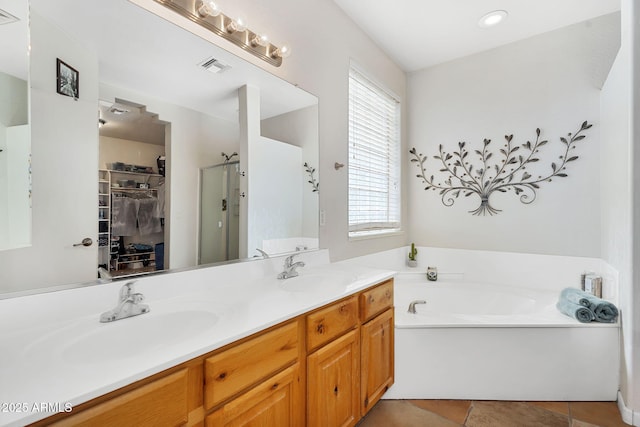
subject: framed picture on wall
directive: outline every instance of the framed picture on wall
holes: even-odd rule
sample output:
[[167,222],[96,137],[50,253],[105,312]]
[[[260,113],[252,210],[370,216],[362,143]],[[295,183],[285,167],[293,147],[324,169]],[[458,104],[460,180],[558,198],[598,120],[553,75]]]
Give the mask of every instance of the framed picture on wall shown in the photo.
[[79,96],[79,72],[58,58],[57,59],[56,63],[57,65],[57,93],[67,96],[72,97],[77,100]]

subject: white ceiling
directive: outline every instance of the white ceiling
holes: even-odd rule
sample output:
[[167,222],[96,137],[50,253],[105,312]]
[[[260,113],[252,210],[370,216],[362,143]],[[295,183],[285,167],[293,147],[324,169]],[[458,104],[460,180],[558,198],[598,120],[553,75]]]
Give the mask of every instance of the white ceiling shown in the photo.
[[[546,32],[620,10],[620,0],[392,0],[334,0],[357,25],[405,71],[410,72],[490,49]],[[493,10],[506,10],[509,14],[507,20],[495,27],[487,29],[480,28],[477,24],[480,17]]]

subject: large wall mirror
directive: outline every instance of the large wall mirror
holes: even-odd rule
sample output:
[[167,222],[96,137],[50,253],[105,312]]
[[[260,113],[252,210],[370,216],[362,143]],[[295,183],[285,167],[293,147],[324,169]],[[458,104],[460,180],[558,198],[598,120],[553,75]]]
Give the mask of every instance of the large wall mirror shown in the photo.
[[30,158],[30,134],[28,121],[28,3],[9,0],[0,0],[0,250],[4,250],[28,246],[31,241]]
[[[30,95],[31,175],[27,176],[31,193],[30,244],[0,249],[0,291],[4,296],[94,281],[99,267],[109,276],[163,269],[181,269],[199,265],[318,248],[318,194],[310,183],[306,165],[318,167],[318,117],[317,98],[176,25],[126,0],[56,0],[0,0],[0,9],[6,3],[29,11],[30,62],[28,86]],[[131,248],[149,256],[126,256]],[[21,81],[27,82],[25,64]]]

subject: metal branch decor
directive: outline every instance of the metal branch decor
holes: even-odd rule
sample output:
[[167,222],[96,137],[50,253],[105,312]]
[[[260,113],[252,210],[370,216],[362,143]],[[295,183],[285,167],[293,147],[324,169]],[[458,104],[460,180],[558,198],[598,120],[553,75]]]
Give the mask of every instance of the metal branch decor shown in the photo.
[[308,181],[312,186],[312,192],[319,192],[319,183],[314,176],[316,169],[311,166],[306,162],[305,161],[304,165],[306,173],[310,175],[309,176],[310,180]]
[[526,168],[540,161],[540,149],[549,142],[540,138],[541,130],[537,127],[535,141],[518,145],[512,143],[514,135],[505,135],[506,142],[495,156],[489,139],[484,139],[482,150],[472,150],[478,157],[480,167],[475,166],[469,156],[471,152],[466,142],[458,142],[458,151],[446,152],[439,144],[439,154],[433,157],[443,165],[438,171],[445,174],[444,181],[436,181],[434,175],[427,176],[425,165],[427,158],[413,148],[409,151],[412,156],[411,160],[421,170],[417,177],[426,185],[425,190],[439,191],[443,205],[451,207],[461,194],[467,197],[475,195],[480,199],[480,204],[476,209],[468,211],[474,215],[493,215],[502,211],[491,206],[489,198],[496,191],[504,193],[513,190],[523,204],[531,204],[536,198],[536,191],[544,181],[551,182],[552,178],[559,177],[563,178],[568,176],[565,171],[568,163],[577,160],[578,156],[571,153],[576,147],[576,143],[586,137],[583,133],[593,126],[585,121],[575,133],[568,133],[566,137],[559,137],[564,147],[564,151],[557,162],[551,162],[549,171],[535,178]]

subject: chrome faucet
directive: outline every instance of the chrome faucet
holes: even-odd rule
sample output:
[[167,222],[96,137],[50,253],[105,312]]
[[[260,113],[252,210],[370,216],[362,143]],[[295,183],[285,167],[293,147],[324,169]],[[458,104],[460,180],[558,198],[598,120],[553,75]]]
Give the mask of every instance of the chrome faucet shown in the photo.
[[408,309],[408,313],[415,314],[416,314],[416,307],[415,309],[416,304],[424,304],[428,303],[424,300],[413,300],[409,305]]
[[299,261],[294,263],[293,261],[295,254],[289,256],[285,259],[284,266],[284,271],[280,273],[277,277],[279,279],[286,279],[298,276],[299,273],[296,270],[297,267],[304,267],[306,263]]
[[134,286],[135,281],[124,284],[120,290],[118,305],[113,309],[101,314],[100,318],[100,322],[104,323],[118,320],[150,312],[149,306],[141,303],[144,299],[143,293],[135,293]]
[[258,248],[256,248],[256,252],[257,250],[265,260],[266,259],[270,258],[269,254],[266,252]]

